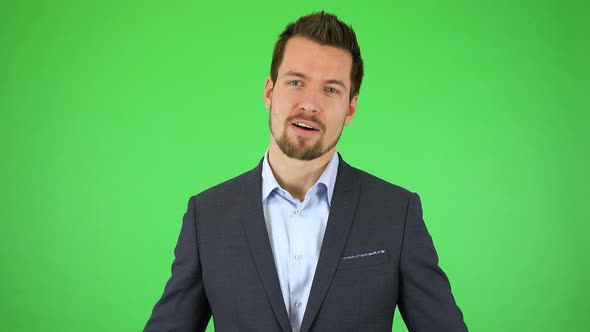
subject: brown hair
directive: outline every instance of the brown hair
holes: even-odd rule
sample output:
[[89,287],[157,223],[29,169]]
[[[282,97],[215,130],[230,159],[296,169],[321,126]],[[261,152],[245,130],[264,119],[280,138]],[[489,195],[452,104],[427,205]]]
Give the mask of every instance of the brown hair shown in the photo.
[[295,36],[300,36],[308,38],[322,45],[332,46],[346,50],[350,52],[352,56],[351,81],[350,99],[359,94],[361,84],[363,76],[363,62],[355,33],[352,27],[341,21],[334,15],[323,11],[300,17],[296,22],[290,23],[280,35],[275,45],[273,53],[270,71],[270,75],[273,82],[276,82],[279,67],[282,61],[285,47],[288,40]]

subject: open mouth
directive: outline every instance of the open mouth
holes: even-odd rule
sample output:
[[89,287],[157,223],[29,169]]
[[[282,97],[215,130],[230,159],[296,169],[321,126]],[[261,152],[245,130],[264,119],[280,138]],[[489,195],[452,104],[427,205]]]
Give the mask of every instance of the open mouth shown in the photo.
[[300,122],[296,122],[291,124],[299,128],[309,131],[315,131],[320,130],[316,128],[306,124]]

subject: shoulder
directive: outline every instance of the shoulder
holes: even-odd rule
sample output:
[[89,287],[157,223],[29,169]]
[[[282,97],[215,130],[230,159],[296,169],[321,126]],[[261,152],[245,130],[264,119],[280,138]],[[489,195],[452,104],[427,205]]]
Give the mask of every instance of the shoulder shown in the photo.
[[380,220],[397,220],[395,224],[400,225],[404,223],[408,215],[410,210],[418,209],[420,205],[420,199],[417,194],[401,186],[392,183],[379,177],[362,170],[346,165],[350,168],[345,172],[354,179],[357,196],[357,214],[364,216],[364,220],[373,220],[373,223],[379,223]]
[[389,201],[393,200],[403,202],[408,202],[416,194],[405,188],[395,184],[362,170],[346,164],[346,167],[350,167],[350,173],[358,180],[360,187],[360,196],[366,198],[381,200],[382,199]]

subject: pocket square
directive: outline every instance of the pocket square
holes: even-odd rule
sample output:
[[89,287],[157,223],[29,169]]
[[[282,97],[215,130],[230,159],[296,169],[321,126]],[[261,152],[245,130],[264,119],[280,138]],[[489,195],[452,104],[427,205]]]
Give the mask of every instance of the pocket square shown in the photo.
[[342,257],[342,260],[349,260],[362,258],[385,254],[387,252],[386,251],[382,249],[380,250],[373,251],[371,252],[361,253],[353,255],[346,256]]

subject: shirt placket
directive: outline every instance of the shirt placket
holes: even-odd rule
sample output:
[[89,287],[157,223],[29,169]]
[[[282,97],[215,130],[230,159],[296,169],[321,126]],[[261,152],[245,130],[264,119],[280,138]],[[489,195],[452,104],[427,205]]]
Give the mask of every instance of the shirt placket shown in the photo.
[[306,279],[314,277],[307,275],[310,270],[309,264],[312,263],[305,253],[307,252],[306,246],[309,246],[309,242],[306,218],[309,218],[306,212],[313,208],[313,198],[317,187],[313,187],[308,194],[303,202],[296,201],[296,204],[292,212],[289,224],[290,233],[289,266],[290,271],[289,275],[291,324],[294,331],[298,331],[303,317],[307,302],[306,287],[309,281]]

